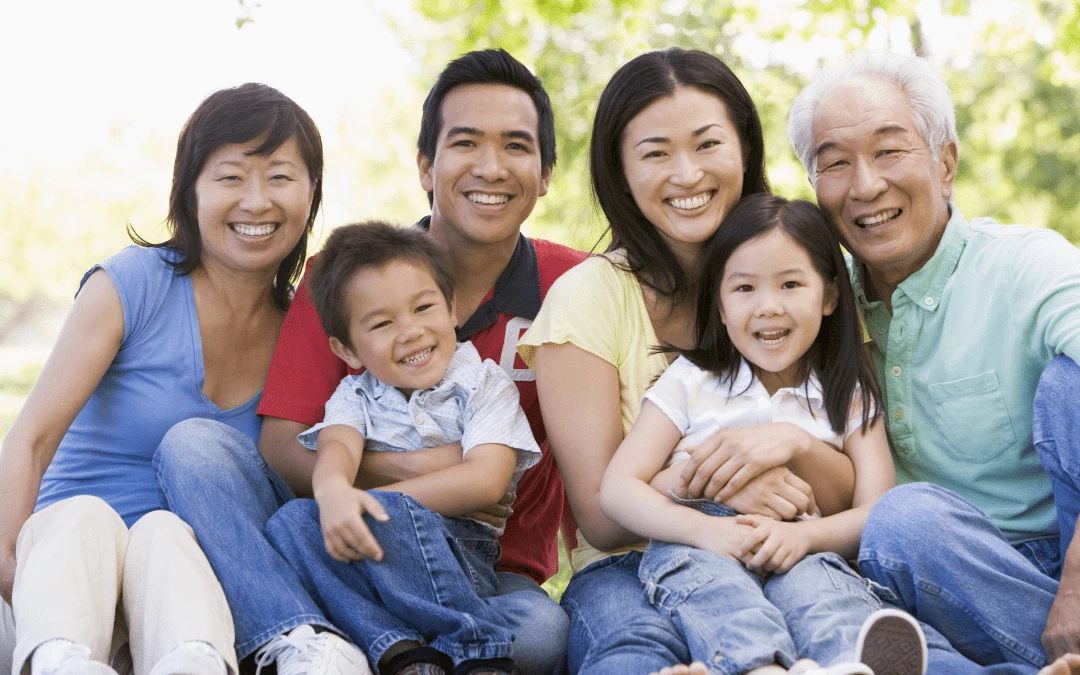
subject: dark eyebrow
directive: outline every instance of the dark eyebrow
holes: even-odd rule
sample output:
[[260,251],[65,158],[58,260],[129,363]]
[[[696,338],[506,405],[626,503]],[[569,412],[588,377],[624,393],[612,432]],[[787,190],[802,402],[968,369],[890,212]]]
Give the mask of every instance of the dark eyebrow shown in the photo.
[[[636,147],[646,143],[666,143],[670,142],[670,139],[666,137],[650,137],[642,140],[634,146]],[[703,134],[711,128],[721,126],[717,123],[710,123],[692,132],[691,137],[697,137]]]
[[449,138],[458,135],[463,135],[484,136],[483,132],[477,128],[461,126],[453,127],[447,132],[446,138]]
[[533,135],[527,131],[523,130],[512,130],[510,131],[504,131],[501,135],[503,139],[516,139],[525,141],[531,143],[536,143]]
[[712,123],[704,126],[696,130],[692,133],[692,137],[696,137],[701,135],[711,128],[717,126],[721,126],[716,123]]
[[[879,128],[872,134],[875,138],[897,134],[906,133],[908,129],[900,125],[894,124],[890,124]],[[815,158],[827,151],[834,149],[839,144],[831,141],[823,143],[816,148],[814,155]]]
[[[426,296],[441,296],[440,290],[433,288],[423,288],[408,298],[409,303],[414,303],[419,301]],[[360,319],[361,324],[365,323],[371,318],[381,314],[388,313],[387,308],[380,306],[362,315]]]

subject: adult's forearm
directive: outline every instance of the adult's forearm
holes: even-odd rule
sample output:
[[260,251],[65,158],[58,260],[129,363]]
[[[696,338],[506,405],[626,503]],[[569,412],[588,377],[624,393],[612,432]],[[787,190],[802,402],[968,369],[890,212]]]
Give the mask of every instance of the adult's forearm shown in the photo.
[[301,445],[297,439],[297,435],[309,428],[308,425],[290,420],[272,417],[264,417],[259,442],[259,450],[268,464],[289,486],[298,497],[313,497],[312,478],[316,460],[316,454]]
[[810,444],[801,452],[796,454],[788,464],[789,469],[811,486],[817,506],[825,517],[851,508],[854,493],[855,481],[854,468],[849,457],[832,446],[808,434]]

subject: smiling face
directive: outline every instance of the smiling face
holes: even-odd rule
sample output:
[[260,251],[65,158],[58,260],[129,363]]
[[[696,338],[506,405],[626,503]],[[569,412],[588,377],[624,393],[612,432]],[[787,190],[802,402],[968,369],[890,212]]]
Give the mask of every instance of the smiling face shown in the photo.
[[740,245],[732,254],[725,265],[720,286],[720,315],[733,345],[752,366],[755,373],[771,395],[780,388],[799,386],[803,380],[802,365],[804,356],[816,340],[824,316],[831,315],[837,306],[838,290],[834,281],[825,282],[815,268],[807,251],[778,226]]
[[447,303],[432,274],[427,268],[406,260],[396,260],[380,267],[364,267],[356,273],[348,286],[346,303],[349,319],[350,347],[330,337],[331,349],[354,369],[365,368],[380,381],[398,389],[408,398],[413,391],[433,387],[442,379],[457,347],[452,307]]
[[701,247],[716,231],[726,215],[742,194],[744,170],[739,136],[729,117],[724,103],[717,97],[694,88],[680,87],[672,95],[658,99],[645,108],[628,123],[623,135],[621,154],[625,177],[633,198],[641,212],[655,227],[680,260],[696,259]]
[[306,228],[314,194],[313,186],[295,138],[290,138],[270,155],[249,154],[260,146],[262,138],[242,144],[226,144],[213,151],[208,157],[195,183],[197,215],[202,247],[201,265],[218,265],[237,272],[273,272],[296,245]]
[[457,87],[448,93],[441,103],[441,125],[433,160],[418,152],[417,160],[422,187],[433,194],[431,230],[436,237],[449,237],[452,241],[474,245],[516,242],[521,225],[531,212],[538,198],[547,193],[551,170],[542,170],[538,136],[538,116],[535,104],[526,92],[511,86],[498,84],[471,84]]
[[891,80],[865,79],[833,90],[817,109],[812,127],[817,167],[815,188],[819,204],[833,218],[849,250],[874,274],[894,286],[920,268],[933,256],[949,219],[948,199],[951,194],[957,158],[957,144],[949,141],[936,156],[915,127],[911,107],[904,93]]

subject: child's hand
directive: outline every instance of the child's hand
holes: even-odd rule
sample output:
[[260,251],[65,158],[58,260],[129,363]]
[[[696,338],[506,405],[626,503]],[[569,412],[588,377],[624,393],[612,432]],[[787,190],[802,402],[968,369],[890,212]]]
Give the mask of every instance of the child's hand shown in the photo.
[[751,515],[741,515],[736,517],[736,522],[743,526],[748,526],[754,528],[738,546],[734,555],[750,570],[756,572],[786,573],[808,554],[811,543],[805,527],[801,527],[799,523],[784,522]]
[[784,466],[807,447],[809,435],[806,431],[791,423],[772,423],[742,427],[721,429],[697,446],[682,448],[691,454],[691,461],[685,462],[682,477],[690,494],[724,502],[741,489],[753,478],[772,468]]
[[365,523],[363,517],[366,512],[380,522],[386,522],[389,517],[379,502],[366,492],[349,486],[322,492],[318,501],[321,525],[327,551],[336,561],[349,562],[369,558],[378,562],[383,556],[383,551]]
[[706,525],[700,529],[696,536],[695,547],[719,555],[738,558],[739,545],[753,533],[751,527],[738,523],[735,517],[709,517]]

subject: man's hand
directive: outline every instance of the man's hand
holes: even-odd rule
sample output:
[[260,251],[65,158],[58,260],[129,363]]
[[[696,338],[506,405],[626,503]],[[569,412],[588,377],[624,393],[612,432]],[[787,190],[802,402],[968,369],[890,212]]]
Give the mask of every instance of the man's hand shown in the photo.
[[806,431],[791,423],[771,423],[744,427],[721,429],[701,443],[684,449],[692,456],[683,468],[682,476],[691,495],[699,495],[724,503],[757,476],[770,469],[783,466],[810,447],[810,436]]
[[365,523],[362,515],[366,513],[382,523],[388,521],[389,517],[379,502],[365,491],[344,485],[320,492],[318,500],[321,526],[323,531],[326,548],[331,557],[341,562],[349,562],[368,558],[377,561],[382,559],[383,551]]
[[741,515],[736,518],[736,523],[754,528],[739,545],[735,555],[748,569],[755,572],[786,573],[808,553],[811,543],[805,529],[798,523],[783,522],[756,516]]
[[777,520],[790,520],[802,514],[816,512],[816,505],[811,487],[785,467],[780,466],[767,470],[751,480],[746,486],[723,503],[742,514],[758,515]]
[[468,518],[481,521],[499,530],[502,530],[513,513],[512,505],[516,498],[516,493],[508,490],[499,502],[483,508],[475,512],[467,514]]
[[12,603],[13,586],[15,577],[16,565],[16,557],[13,552],[0,554],[0,597],[10,606]]
[[1080,654],[1080,589],[1073,587],[1066,587],[1064,583],[1059,586],[1059,590],[1048,616],[1046,627],[1042,637],[1042,643],[1049,663],[1069,654]]

